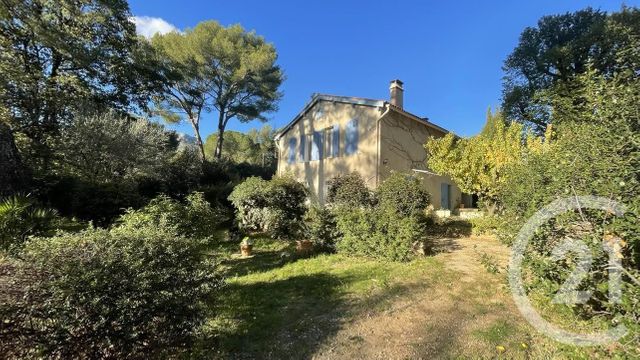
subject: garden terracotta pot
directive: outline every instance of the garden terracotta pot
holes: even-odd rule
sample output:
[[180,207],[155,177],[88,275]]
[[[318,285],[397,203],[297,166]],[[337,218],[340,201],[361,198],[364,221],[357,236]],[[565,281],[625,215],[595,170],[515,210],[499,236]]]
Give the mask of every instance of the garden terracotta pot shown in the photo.
[[297,253],[302,254],[307,254],[312,252],[313,250],[313,242],[309,240],[300,240],[296,241],[296,249]]
[[241,244],[241,255],[246,257],[252,255],[252,249],[253,245]]

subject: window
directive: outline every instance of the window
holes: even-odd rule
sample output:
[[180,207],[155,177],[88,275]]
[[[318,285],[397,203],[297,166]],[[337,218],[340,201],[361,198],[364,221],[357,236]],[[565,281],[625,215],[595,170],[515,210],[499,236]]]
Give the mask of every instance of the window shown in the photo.
[[307,148],[306,143],[307,138],[305,134],[300,135],[300,146],[299,151],[300,149],[299,156],[299,161],[302,162],[308,161],[307,151],[306,150]]
[[313,133],[313,140],[311,148],[311,160],[313,161],[322,159],[323,155],[323,132],[322,132],[317,131]]
[[345,147],[344,151],[345,155],[352,155],[356,153],[358,148],[358,128],[357,119],[352,119],[346,124],[345,135]]
[[340,141],[340,130],[339,125],[335,125],[332,129],[333,132],[332,137],[332,156],[334,157],[338,157],[339,155]]
[[338,124],[333,126],[325,129],[324,132],[324,154],[326,158],[333,157],[339,157],[339,128]]
[[305,150],[304,161],[308,162],[309,161],[311,160],[311,154],[313,139],[313,135],[311,134],[306,134],[305,137]]
[[295,138],[291,138],[290,140],[289,138],[289,145],[288,162],[289,164],[293,164],[295,162],[296,156],[296,140]]
[[333,143],[333,127],[329,127],[324,130],[324,153],[326,158],[333,157],[333,153],[332,149]]

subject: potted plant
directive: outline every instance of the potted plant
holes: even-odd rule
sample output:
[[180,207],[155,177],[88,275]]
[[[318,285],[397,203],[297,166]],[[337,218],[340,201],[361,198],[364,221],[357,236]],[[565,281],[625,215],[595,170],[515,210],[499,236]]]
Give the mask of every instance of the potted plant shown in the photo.
[[240,245],[241,253],[242,257],[248,257],[252,255],[253,240],[248,237],[244,237]]
[[303,255],[311,253],[313,250],[313,242],[310,240],[305,240],[307,239],[303,240],[297,240],[296,243],[296,249],[297,253]]

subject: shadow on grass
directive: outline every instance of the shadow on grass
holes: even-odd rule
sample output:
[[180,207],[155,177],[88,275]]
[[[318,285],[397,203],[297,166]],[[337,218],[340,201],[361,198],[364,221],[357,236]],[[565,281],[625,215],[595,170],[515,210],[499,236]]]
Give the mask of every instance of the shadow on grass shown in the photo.
[[425,240],[426,248],[425,254],[430,255],[434,255],[440,253],[449,253],[461,249],[460,245],[456,239],[470,236],[472,233],[472,224],[466,220],[455,218],[438,219],[436,222],[427,228],[426,241]]
[[[225,294],[212,309],[216,319],[210,324],[211,333],[216,335],[205,347],[219,349],[218,357],[228,359],[307,359],[321,351],[322,346],[340,330],[345,323],[371,313],[389,310],[398,298],[409,296],[418,289],[430,286],[431,279],[422,283],[389,285],[382,283],[374,289],[356,291],[355,297],[353,288],[347,289],[349,285],[369,280],[371,276],[367,271],[357,271],[347,274],[335,275],[324,272],[291,276],[282,279],[247,283],[232,282],[223,289]],[[347,341],[357,341],[357,339],[347,339]]]
[[241,257],[239,253],[239,247],[237,243],[225,244],[223,245],[229,248],[229,255],[221,263],[221,271],[223,276],[227,277],[242,276],[254,273],[268,271],[282,266],[292,261],[296,260],[295,245],[287,242],[274,241],[270,247],[266,248],[254,248],[252,257]]
[[428,236],[435,238],[456,238],[467,237],[472,234],[472,225],[469,221],[457,218],[446,218],[437,220],[433,225],[428,228]]
[[212,325],[217,338],[213,346],[221,350],[221,357],[237,359],[265,359],[308,358],[325,339],[335,333],[340,328],[340,318],[334,310],[343,306],[338,289],[340,282],[338,278],[327,274],[321,274],[293,276],[283,280],[245,284],[232,283],[225,288],[226,295],[214,309],[217,315],[216,322]]

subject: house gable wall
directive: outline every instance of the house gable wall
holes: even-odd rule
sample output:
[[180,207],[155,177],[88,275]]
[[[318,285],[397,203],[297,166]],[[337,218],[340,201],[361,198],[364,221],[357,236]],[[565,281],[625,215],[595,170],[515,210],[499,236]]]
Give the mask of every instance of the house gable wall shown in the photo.
[[[381,116],[382,108],[373,106],[321,100],[316,103],[278,139],[279,148],[278,165],[278,175],[289,173],[306,184],[310,189],[315,201],[324,202],[327,181],[338,175],[356,171],[360,173],[369,187],[375,188],[377,175],[377,119]],[[318,161],[310,158],[301,159],[303,148],[305,152],[309,152],[309,140],[307,136],[316,132],[325,133],[326,128],[339,127],[339,147],[336,158],[324,152]],[[346,139],[348,125],[354,118],[357,122],[357,150],[352,154],[347,154]],[[306,143],[301,145],[301,139]],[[295,153],[291,156],[291,149]]]
[[441,202],[442,196],[442,184],[450,185],[449,197],[451,209],[459,206],[461,199],[461,191],[449,177],[421,172],[414,172],[413,169],[430,171],[427,166],[427,153],[424,145],[429,137],[443,137],[446,133],[434,128],[417,120],[395,111],[391,111],[380,120],[380,133],[379,182],[383,181],[394,171],[416,174],[421,180],[426,190],[430,193],[432,206],[436,209],[444,207]]

